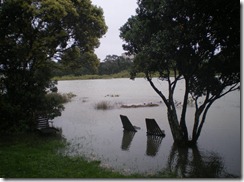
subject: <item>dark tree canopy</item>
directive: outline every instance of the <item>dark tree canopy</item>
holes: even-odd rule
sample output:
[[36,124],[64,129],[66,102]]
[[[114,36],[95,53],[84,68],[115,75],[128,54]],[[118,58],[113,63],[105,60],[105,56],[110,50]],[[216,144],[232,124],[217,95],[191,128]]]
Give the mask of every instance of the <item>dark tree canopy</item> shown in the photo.
[[[121,27],[121,38],[127,43],[122,46],[128,53],[136,56],[134,62],[134,70],[132,73],[135,77],[137,72],[144,72],[147,79],[155,91],[160,95],[167,107],[168,111],[168,118],[174,140],[180,143],[188,143],[189,139],[186,120],[187,102],[190,96],[195,102],[196,110],[193,129],[190,143],[196,143],[200,135],[203,124],[204,124],[207,112],[213,102],[226,94],[239,88],[240,78],[240,6],[239,2],[232,2],[225,0],[210,1],[210,0],[197,1],[193,0],[163,0],[159,1],[149,0],[138,0],[137,14],[128,19],[127,23]],[[183,78],[185,82],[185,90],[181,114],[178,120],[174,103],[174,93],[177,82]],[[168,83],[169,92],[168,96],[160,91],[154,84],[152,77],[152,73],[159,73],[159,79]],[[200,98],[204,102],[199,102]]]
[[[45,110],[50,110],[50,102],[46,96],[47,93],[54,90],[54,84],[51,80],[51,72],[53,68],[53,60],[59,60],[76,48],[77,53],[87,62],[91,61],[91,65],[98,61],[93,49],[99,46],[99,40],[105,33],[107,29],[104,20],[102,9],[92,5],[90,0],[4,0],[0,6],[0,115],[1,119],[0,130],[7,130],[11,128],[19,129],[23,127],[29,128],[33,126],[35,113]],[[54,102],[51,108],[55,109],[57,107]]]
[[60,73],[55,75],[55,76],[72,75],[76,75],[93,74],[98,72],[99,62],[99,60],[96,55],[93,51],[88,51],[82,54],[80,51],[79,47],[75,46],[65,51],[65,52],[61,57],[59,61],[58,61],[56,65],[58,69],[53,71],[59,71]]

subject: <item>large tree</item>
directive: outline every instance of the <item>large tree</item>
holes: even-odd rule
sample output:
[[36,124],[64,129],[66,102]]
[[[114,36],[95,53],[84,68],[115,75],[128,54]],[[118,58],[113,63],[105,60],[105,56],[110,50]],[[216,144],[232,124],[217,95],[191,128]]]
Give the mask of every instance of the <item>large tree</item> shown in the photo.
[[[218,0],[214,1],[208,0],[197,1],[193,0],[162,0],[158,1],[150,0],[138,0],[137,14],[128,19],[127,23],[121,27],[121,37],[127,43],[122,46],[128,53],[136,56],[134,62],[134,77],[137,72],[144,72],[147,79],[152,87],[162,99],[167,107],[168,119],[172,134],[175,142],[184,145],[195,145],[201,133],[204,122],[205,122],[207,113],[211,105],[218,99],[230,92],[239,89],[240,84],[240,5],[238,1],[232,2],[225,0]],[[174,100],[175,89],[178,82],[183,79],[185,86],[181,113],[179,119],[178,117]],[[194,125],[191,136],[188,133],[186,117],[187,109],[187,103],[190,97],[194,100],[195,108]],[[155,85],[152,77],[152,73],[158,73],[160,81],[166,81],[168,85],[168,93],[164,93]]]
[[6,0],[1,2],[0,7],[0,113],[1,121],[0,126],[1,130],[7,130],[12,127],[17,130],[21,128],[30,128],[34,126],[33,116],[37,112],[41,112],[47,108],[51,107],[44,107],[53,103],[48,103],[46,95],[49,90],[53,90],[54,85],[51,79],[52,61],[57,60],[75,48],[83,57],[93,57],[97,58],[94,53],[94,48],[99,47],[99,40],[105,33],[107,29],[104,19],[102,9],[92,5],[90,0]]
[[56,65],[58,69],[53,71],[55,75],[55,71],[59,71],[59,75],[57,76],[70,75],[75,75],[77,76],[87,74],[94,74],[98,72],[99,63],[99,59],[97,57],[94,53],[95,52],[88,51],[82,54],[81,53],[79,47],[73,47],[65,52],[61,57],[59,61],[58,61]]

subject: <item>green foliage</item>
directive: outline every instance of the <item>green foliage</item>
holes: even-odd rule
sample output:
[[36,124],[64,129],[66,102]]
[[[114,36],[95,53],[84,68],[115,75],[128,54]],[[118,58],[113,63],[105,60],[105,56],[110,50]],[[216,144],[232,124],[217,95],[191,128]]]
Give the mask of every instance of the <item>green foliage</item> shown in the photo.
[[45,102],[42,106],[42,108],[38,111],[41,111],[47,115],[49,119],[54,119],[56,117],[61,115],[61,113],[64,109],[64,108],[63,104],[68,102],[72,99],[71,98],[75,96],[73,93],[61,94],[53,92],[51,93],[46,94],[45,98]]
[[78,76],[78,75],[89,74],[93,74],[98,72],[99,61],[96,55],[92,52],[86,52],[82,54],[78,47],[74,47],[69,49],[61,56],[61,60],[57,63],[56,64],[56,68],[57,69],[53,70],[53,75],[57,76],[61,76],[65,75],[74,74]]
[[[121,27],[121,32],[120,36],[127,43],[122,46],[130,54],[135,54],[134,67],[131,77],[135,77],[137,72],[144,72],[153,89],[158,93],[168,108],[168,116],[174,138],[188,140],[188,134],[186,126],[186,117],[188,95],[191,95],[195,102],[196,109],[195,122],[192,139],[194,144],[199,136],[208,110],[214,101],[232,91],[239,89],[240,77],[240,2],[231,3],[227,0],[221,1],[219,0],[215,1],[205,0],[201,1],[187,0],[182,1],[176,0],[163,0],[156,3],[152,0],[138,0],[138,7],[136,11],[137,15],[130,17],[126,24]],[[184,79],[185,83],[185,90],[180,122],[177,117],[173,97],[177,83],[180,79]],[[152,76],[155,72],[159,74],[159,79],[168,83],[169,92],[168,96],[161,92],[154,84],[152,80]],[[197,101],[203,97],[204,102],[201,104]],[[172,71],[174,76],[171,79]]]
[[[240,82],[240,43],[239,39],[240,27],[239,21],[234,21],[239,19],[239,15],[240,7],[239,2],[233,4],[228,1],[221,1],[221,6],[219,6],[220,1],[210,1],[208,0],[197,2],[191,0],[183,1],[170,1],[166,0],[157,2],[145,0],[139,0],[138,3],[137,15],[131,17],[121,29],[121,37],[127,42],[122,46],[131,54],[136,54],[135,63],[135,72],[141,71],[147,74],[154,72],[158,72],[162,78],[169,76],[171,70],[177,70],[176,74],[190,80],[193,85],[196,80],[198,86],[201,87],[202,93],[206,94],[206,92],[211,91],[212,86],[216,85],[216,81],[224,87]],[[192,89],[192,94],[198,94]],[[219,79],[214,78],[218,73]],[[224,13],[224,17],[219,15]],[[222,87],[219,91],[223,91]],[[206,87],[211,84],[209,88]]]
[[99,38],[106,32],[107,28],[105,24],[102,10],[92,5],[89,0],[80,1],[70,0],[59,0],[55,1],[49,0],[28,0],[24,1],[20,0],[5,0],[0,7],[0,102],[0,114],[1,120],[0,127],[0,131],[12,130],[11,131],[30,129],[34,127],[35,113],[39,112],[43,112],[44,108],[54,110],[60,110],[61,107],[56,100],[45,95],[50,91],[56,92],[55,82],[51,81],[53,69],[57,68],[56,64],[51,61],[54,59],[59,60],[63,57],[69,61],[67,57],[71,55],[75,58],[80,58],[83,60],[75,63],[75,66],[86,65],[90,68],[96,69],[98,65],[98,60],[94,53],[94,49],[99,45]]
[[[70,101],[75,95],[72,93],[62,94],[54,92],[51,92],[46,94],[42,97],[36,99],[40,99],[35,103],[29,103],[30,99],[31,98],[26,98],[27,102],[26,104],[20,105],[12,105],[9,103],[2,102],[1,105],[1,110],[2,112],[0,113],[1,119],[0,127],[1,129],[1,134],[22,133],[22,132],[31,131],[36,128],[36,119],[39,115],[43,115],[48,117],[49,119],[53,119],[58,116],[60,116],[62,111],[64,110],[64,108],[63,104]],[[37,103],[37,106],[33,105]],[[27,109],[31,110],[29,111],[29,113]],[[35,108],[35,110],[33,109],[31,108]]]

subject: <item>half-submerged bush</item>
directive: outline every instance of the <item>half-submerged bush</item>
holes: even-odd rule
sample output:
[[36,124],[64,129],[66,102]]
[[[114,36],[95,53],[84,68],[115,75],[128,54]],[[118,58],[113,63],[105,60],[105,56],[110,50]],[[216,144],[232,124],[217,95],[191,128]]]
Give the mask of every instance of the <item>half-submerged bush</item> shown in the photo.
[[72,98],[76,96],[76,95],[71,92],[67,93],[65,93],[61,94],[56,92],[53,92],[48,94],[47,93],[46,97],[49,97],[54,99],[59,103],[63,104],[64,103],[70,102]]
[[52,119],[56,117],[56,116],[60,116],[62,111],[64,110],[64,108],[63,104],[68,102],[76,95],[70,92],[70,93],[61,94],[56,92],[51,92],[53,93],[48,93],[46,96],[46,106],[42,108],[45,109],[46,112],[49,118]]
[[114,107],[109,103],[111,102],[106,101],[102,101],[95,104],[95,109],[100,110],[106,110],[111,109]]

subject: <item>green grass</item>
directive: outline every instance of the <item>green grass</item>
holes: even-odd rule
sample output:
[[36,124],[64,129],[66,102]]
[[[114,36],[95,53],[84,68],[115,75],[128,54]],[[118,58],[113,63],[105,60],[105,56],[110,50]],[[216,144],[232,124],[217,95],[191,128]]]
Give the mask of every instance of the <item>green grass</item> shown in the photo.
[[[45,137],[31,134],[26,136],[6,137],[1,137],[0,142],[0,178],[145,178],[146,176],[136,174],[132,175],[124,175],[117,172],[114,172],[108,169],[105,169],[99,166],[100,161],[96,161],[88,162],[84,158],[80,157],[73,157],[65,156],[59,153],[58,154],[58,150],[63,148],[66,144],[65,140],[59,137]],[[152,177],[162,177],[164,178],[175,177],[175,175],[163,173],[156,176],[149,176]]]

